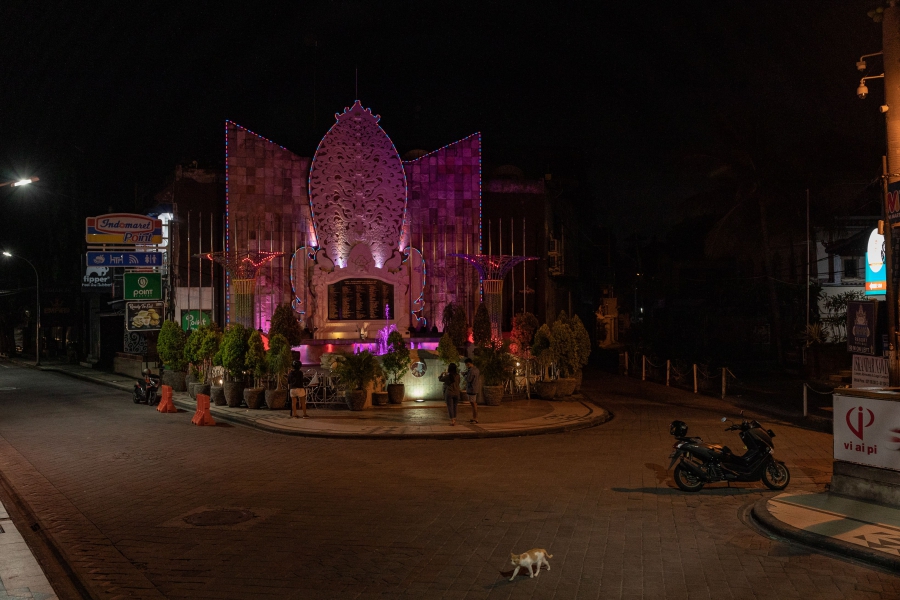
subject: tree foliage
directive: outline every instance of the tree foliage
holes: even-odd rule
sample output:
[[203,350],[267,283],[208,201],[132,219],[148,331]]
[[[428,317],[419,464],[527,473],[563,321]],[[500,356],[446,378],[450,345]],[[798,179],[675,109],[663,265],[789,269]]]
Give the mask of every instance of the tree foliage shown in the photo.
[[568,321],[572,331],[576,353],[576,361],[577,365],[576,370],[582,368],[588,364],[590,355],[592,348],[589,334],[582,321],[579,316],[575,315]]
[[567,319],[562,319],[563,313],[560,318],[555,321],[550,328],[550,347],[554,357],[554,361],[563,377],[571,377],[580,366],[579,363],[578,351],[574,335]]
[[248,339],[248,347],[245,359],[245,369],[253,375],[255,387],[259,387],[260,381],[267,376],[268,369],[265,351],[261,335],[257,330],[253,330]]
[[464,306],[458,303],[451,302],[444,306],[442,317],[442,322],[443,332],[449,333],[453,342],[456,346],[461,347],[466,344],[468,330],[466,314]]
[[460,356],[456,346],[453,342],[449,332],[445,332],[441,338],[437,350],[439,359],[446,364],[458,363],[460,359]]
[[480,303],[476,310],[473,325],[473,341],[476,347],[484,347],[491,343],[492,331],[489,311],[484,303]]
[[188,336],[184,348],[184,358],[198,371],[198,380],[202,382],[208,381],[214,358],[219,351],[222,335],[215,322],[208,325],[201,325]]
[[165,321],[160,331],[157,343],[157,351],[161,361],[169,369],[175,371],[183,371],[187,363],[184,353],[184,348],[186,340],[186,336],[181,326],[173,321]]
[[282,303],[277,305],[272,317],[269,333],[270,338],[279,334],[285,337],[291,347],[299,345],[303,338],[303,331],[290,304],[286,303]]
[[242,377],[246,367],[245,362],[251,330],[239,323],[234,323],[229,326],[224,335],[220,349],[219,354],[220,361],[227,375],[233,380]]
[[276,334],[269,339],[269,349],[266,356],[268,371],[274,375],[276,379],[276,389],[282,389],[286,383],[284,379],[292,364],[292,360],[291,347],[284,336],[280,334]]
[[477,347],[474,354],[474,361],[483,378],[484,385],[491,386],[502,385],[512,371],[514,360],[508,349],[508,345],[496,340],[491,340],[485,345]]
[[410,353],[405,340],[400,332],[396,331],[392,331],[388,337],[388,352],[382,356],[382,367],[390,383],[398,384],[408,371],[410,364]]
[[514,316],[511,337],[516,346],[516,350],[519,355],[525,355],[532,345],[535,333],[539,326],[539,321],[531,312],[523,312]]

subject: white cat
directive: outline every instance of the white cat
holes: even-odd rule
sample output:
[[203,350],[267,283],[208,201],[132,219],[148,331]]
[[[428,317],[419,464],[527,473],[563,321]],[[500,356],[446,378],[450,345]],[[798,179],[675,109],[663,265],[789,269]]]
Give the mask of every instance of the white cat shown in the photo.
[[[544,549],[536,548],[521,554],[511,553],[511,564],[515,566],[510,582],[514,579],[522,566],[528,569],[531,578],[539,574],[542,564],[547,564],[547,570],[551,570],[548,559],[554,557]],[[531,568],[535,563],[537,566],[536,573]]]

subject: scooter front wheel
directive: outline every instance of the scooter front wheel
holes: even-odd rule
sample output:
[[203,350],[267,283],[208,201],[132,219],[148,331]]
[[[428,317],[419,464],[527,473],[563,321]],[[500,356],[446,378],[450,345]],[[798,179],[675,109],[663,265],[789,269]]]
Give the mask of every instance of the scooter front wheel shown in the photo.
[[135,387],[133,394],[133,401],[136,405],[137,404],[141,403],[142,399],[140,391],[136,388]]
[[773,460],[764,470],[762,474],[762,480],[765,485],[772,490],[779,491],[785,489],[789,483],[790,479],[790,472],[784,464]]
[[677,486],[682,490],[688,492],[695,492],[701,490],[704,486],[703,482],[681,464],[680,464],[675,467],[674,474],[674,478]]

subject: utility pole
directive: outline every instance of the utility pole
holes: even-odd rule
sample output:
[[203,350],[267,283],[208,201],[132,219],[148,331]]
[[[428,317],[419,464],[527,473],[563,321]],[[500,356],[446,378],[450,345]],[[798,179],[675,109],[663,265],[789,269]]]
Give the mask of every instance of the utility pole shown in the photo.
[[[883,13],[882,27],[885,101],[887,108],[885,113],[886,128],[887,164],[883,164],[884,182],[883,187],[886,212],[888,205],[887,185],[900,180],[900,8],[895,0],[890,0]],[[887,276],[886,304],[888,308],[890,385],[895,386],[899,384],[897,357],[897,299],[894,285],[892,227],[887,212],[885,216],[888,226],[884,228]]]

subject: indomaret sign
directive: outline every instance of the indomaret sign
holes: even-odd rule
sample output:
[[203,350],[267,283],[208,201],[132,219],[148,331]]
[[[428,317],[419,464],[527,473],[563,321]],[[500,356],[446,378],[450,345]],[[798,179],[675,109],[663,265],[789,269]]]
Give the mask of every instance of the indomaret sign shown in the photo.
[[116,213],[86,218],[86,241],[90,244],[160,244],[162,240],[162,221],[144,215],[124,213]]

